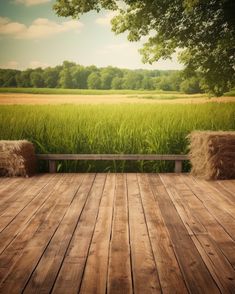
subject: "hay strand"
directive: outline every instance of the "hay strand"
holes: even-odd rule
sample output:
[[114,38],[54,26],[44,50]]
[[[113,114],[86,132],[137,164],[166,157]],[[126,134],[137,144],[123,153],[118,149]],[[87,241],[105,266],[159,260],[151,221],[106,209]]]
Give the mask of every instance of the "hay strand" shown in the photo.
[[195,176],[209,180],[212,179],[231,179],[235,178],[235,132],[209,131],[194,131],[187,137],[190,141],[190,150],[189,155],[192,166],[191,173]]
[[36,159],[34,147],[32,143],[25,140],[14,141],[10,141],[0,140],[0,176],[7,176],[11,177],[18,176],[22,176],[27,177],[33,175],[36,171]]

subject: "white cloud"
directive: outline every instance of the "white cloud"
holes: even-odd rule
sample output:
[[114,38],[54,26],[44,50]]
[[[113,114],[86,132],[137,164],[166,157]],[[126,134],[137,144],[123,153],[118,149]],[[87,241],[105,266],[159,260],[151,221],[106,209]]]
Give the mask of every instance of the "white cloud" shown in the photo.
[[0,64],[0,68],[5,69],[18,69],[19,67],[19,63],[16,61],[9,61],[4,64]]
[[50,67],[49,66],[49,64],[38,61],[32,61],[30,62],[28,67],[33,69],[41,67],[42,68]]
[[21,33],[27,29],[25,25],[17,22],[14,22],[10,21],[10,19],[2,17],[0,17],[0,35],[16,35]]
[[16,39],[41,39],[50,37],[58,34],[72,31],[73,32],[80,32],[84,24],[76,20],[71,20],[60,23],[55,22],[49,20],[45,18],[39,18],[33,21],[32,25],[26,26],[25,24],[14,22],[7,18],[0,17],[0,35],[5,36],[12,37]]
[[41,68],[45,68],[51,66],[47,63],[46,63],[39,61],[35,60],[28,63],[20,63],[16,61],[12,60],[14,61],[8,61],[3,64],[0,64],[0,68],[5,69],[24,69],[31,68],[33,69],[41,67]]
[[18,4],[24,4],[26,6],[32,6],[46,3],[52,1],[50,0],[15,0],[15,3]]
[[95,20],[96,23],[102,26],[109,26],[111,23],[112,18],[116,16],[117,14],[117,12],[111,11],[112,12],[108,12],[102,17],[100,17]]

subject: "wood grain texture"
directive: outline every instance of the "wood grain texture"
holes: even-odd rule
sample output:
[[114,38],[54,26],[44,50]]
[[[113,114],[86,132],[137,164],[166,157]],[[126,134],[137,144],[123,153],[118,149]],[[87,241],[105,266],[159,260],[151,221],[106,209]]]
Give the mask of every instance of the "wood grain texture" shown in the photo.
[[115,174],[108,174],[107,177],[99,209],[99,213],[98,215],[94,233],[90,247],[83,278],[81,286],[80,293],[102,293],[106,293],[107,274],[108,268],[108,259],[110,239],[112,224],[113,208],[113,204],[115,192]]
[[235,293],[235,218],[234,214],[235,194],[235,180],[207,182],[185,174],[58,174],[38,175],[29,179],[19,178],[15,179],[0,179],[0,293],[106,293],[111,294],[126,293]]
[[64,261],[61,267],[60,271],[54,284],[53,293],[77,293],[80,289],[90,247],[92,238],[93,236],[99,210],[101,200],[106,179],[106,175],[102,174],[98,174],[95,179],[94,183],[88,197],[89,197],[82,214],[78,225],[74,233],[71,241],[65,256]]
[[128,214],[127,191],[126,176],[123,174],[118,174],[116,180],[115,200],[114,205],[114,211],[112,229],[112,233],[110,242],[109,265],[108,272],[107,291],[109,294],[124,293],[128,294],[133,292],[132,283],[131,263],[130,254],[130,242],[129,229]]
[[[168,187],[166,182],[164,182],[164,177],[161,175],[160,177],[163,182],[161,186],[156,187],[156,193],[155,195],[161,209],[163,217],[169,232],[171,240],[174,245],[175,253],[177,257],[183,273],[188,288],[190,292],[197,293],[219,293],[218,288],[210,274],[209,270],[205,265],[201,257],[189,235],[167,191]],[[150,181],[154,183],[154,177],[153,175]]]
[[173,249],[171,245],[171,241],[158,203],[154,197],[154,193],[151,188],[148,177],[147,175],[138,174],[138,179],[142,200],[146,218],[146,223],[148,227],[150,239],[155,260],[157,267],[160,280],[161,287],[163,292],[170,293],[174,288],[174,292],[180,294],[187,293],[187,289],[178,263]]
[[134,293],[161,293],[161,288],[156,265],[149,237],[148,229],[146,225],[144,211],[142,206],[139,188],[136,174],[128,174],[127,178],[128,200],[129,214],[130,240],[131,250],[131,258],[133,278]]

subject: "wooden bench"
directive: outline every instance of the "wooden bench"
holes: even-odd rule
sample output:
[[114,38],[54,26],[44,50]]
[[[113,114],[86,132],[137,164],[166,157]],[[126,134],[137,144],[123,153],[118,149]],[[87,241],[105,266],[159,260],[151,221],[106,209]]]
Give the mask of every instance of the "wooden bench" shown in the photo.
[[37,154],[37,159],[40,160],[45,160],[49,161],[49,172],[54,174],[57,170],[57,166],[56,161],[67,160],[121,160],[129,160],[127,161],[136,160],[149,160],[153,161],[155,160],[174,161],[175,163],[175,168],[173,172],[178,173],[182,172],[182,161],[189,160],[188,155],[172,155],[168,154],[164,155],[160,155],[156,154],[157,155],[135,154]]

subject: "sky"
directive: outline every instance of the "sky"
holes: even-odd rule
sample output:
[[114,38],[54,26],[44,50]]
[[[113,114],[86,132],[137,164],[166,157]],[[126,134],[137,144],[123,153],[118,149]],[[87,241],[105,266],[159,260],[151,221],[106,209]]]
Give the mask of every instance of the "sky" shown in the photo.
[[126,34],[116,35],[111,31],[111,26],[110,21],[114,12],[102,11],[98,14],[95,12],[91,12],[82,16],[78,21],[71,18],[58,17],[53,10],[52,7],[55,0],[0,0],[0,68],[12,68],[19,69],[55,66],[61,64],[65,59],[86,66],[94,64],[99,67],[112,66],[123,68],[138,69],[137,68],[166,70],[171,69],[181,69],[182,67],[177,61],[176,56],[172,56],[172,60],[161,60],[151,65],[142,63],[140,54],[137,49],[141,48],[141,42],[128,42]]

